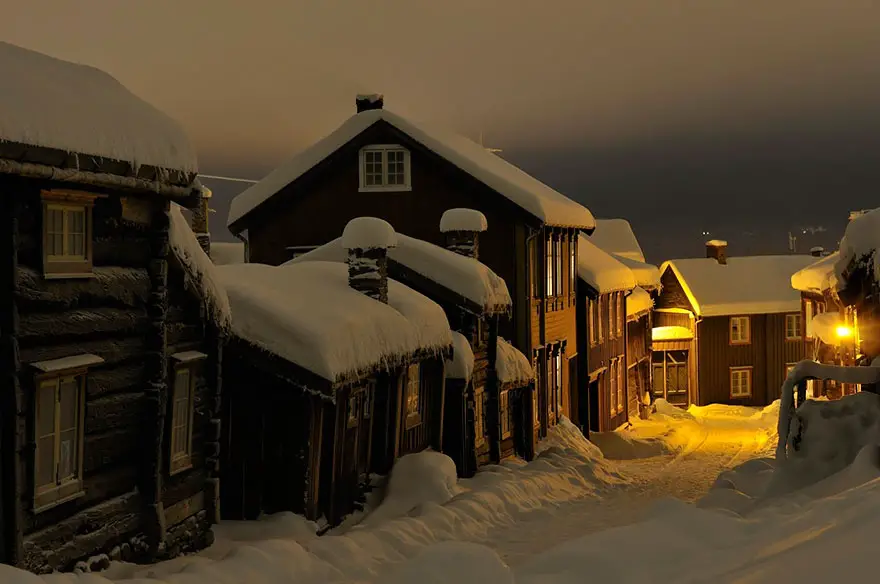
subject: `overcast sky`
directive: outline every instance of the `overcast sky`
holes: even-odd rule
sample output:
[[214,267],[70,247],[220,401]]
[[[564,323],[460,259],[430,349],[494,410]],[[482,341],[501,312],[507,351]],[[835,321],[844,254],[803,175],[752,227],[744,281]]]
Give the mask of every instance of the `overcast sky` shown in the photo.
[[[4,5],[0,39],[108,71],[136,93],[175,117],[185,126],[198,149],[203,172],[256,178],[332,129],[353,112],[356,92],[384,92],[388,108],[418,119],[440,123],[504,149],[504,156],[600,214],[629,217],[651,258],[701,253],[702,229],[730,238],[731,253],[785,250],[787,229],[821,226],[829,228],[828,245],[835,242],[849,210],[880,204],[880,2],[873,0],[450,0],[314,0],[31,0]],[[225,199],[241,187],[221,185],[214,226],[225,225]]]

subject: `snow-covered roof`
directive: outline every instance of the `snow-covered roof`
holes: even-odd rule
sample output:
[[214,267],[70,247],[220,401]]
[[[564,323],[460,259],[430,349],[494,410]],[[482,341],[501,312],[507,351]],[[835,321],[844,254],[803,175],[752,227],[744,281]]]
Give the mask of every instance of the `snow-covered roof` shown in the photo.
[[215,265],[241,264],[245,262],[245,247],[243,242],[211,242],[210,251],[210,257]]
[[587,208],[563,195],[470,139],[406,119],[385,109],[372,109],[355,114],[331,133],[274,170],[258,183],[237,196],[232,201],[227,222],[230,226],[321,162],[375,123],[384,121],[494,190],[546,224],[591,229],[595,226],[594,218]]
[[880,209],[875,209],[855,216],[848,224],[840,245],[838,258],[834,265],[837,289],[841,290],[845,289],[847,283],[846,278],[855,268],[863,266],[867,269],[868,275],[876,280],[880,281],[880,255],[876,251],[880,245]]
[[622,257],[644,263],[645,257],[631,226],[627,220],[619,218],[611,219],[596,219],[596,229],[590,236],[593,243],[607,252]]
[[535,378],[534,370],[529,360],[524,354],[503,338],[499,337],[497,341],[496,370],[500,384],[517,383],[526,383]]
[[634,316],[643,312],[649,310],[653,307],[653,300],[647,291],[640,287],[636,287],[626,299],[626,316]]
[[348,267],[338,262],[309,262],[278,267],[251,263],[216,267],[221,281],[226,288],[233,311],[232,330],[243,339],[333,382],[398,363],[401,359],[423,350],[438,351],[447,349],[453,341],[447,318],[441,307],[422,295],[393,280],[388,281],[389,304],[385,304],[351,288],[348,283]]
[[179,205],[172,203],[169,212],[169,241],[172,251],[184,268],[187,278],[200,293],[204,300],[214,321],[223,329],[228,327],[231,319],[230,306],[224,287],[220,284],[216,267],[200,245],[187,220],[183,215]]
[[[504,280],[484,264],[475,259],[460,255],[441,247],[428,242],[397,233],[397,246],[388,250],[388,258],[458,294],[489,312],[505,312],[509,310],[512,302],[508,289]],[[347,251],[342,245],[340,237],[291,260],[284,265],[318,261],[346,262],[347,258]]]
[[609,254],[622,264],[630,269],[633,274],[636,285],[648,289],[658,289],[661,285],[659,268],[655,265],[635,260],[614,254]]
[[711,258],[694,258],[670,260],[661,265],[660,271],[664,272],[668,266],[673,270],[697,315],[704,316],[796,312],[800,310],[800,294],[791,287],[791,274],[810,264],[815,258],[808,255],[768,255],[761,256],[729,257],[724,265]]
[[636,283],[632,271],[625,265],[597,246],[585,234],[580,234],[578,240],[578,276],[591,287],[599,293],[604,293],[621,290],[629,290],[635,287]]
[[455,379],[470,380],[474,369],[475,357],[469,341],[465,336],[458,332],[452,331],[453,345],[453,352],[452,359],[446,360],[445,378],[449,379]]
[[459,231],[482,232],[486,231],[488,226],[486,216],[481,212],[473,209],[461,208],[453,208],[445,211],[441,217],[440,226],[440,231],[444,233],[452,231]]
[[835,277],[834,266],[839,257],[839,252],[835,252],[818,260],[804,268],[794,273],[791,277],[791,286],[796,290],[804,292],[815,292],[820,293],[833,287],[835,283]]
[[191,173],[197,172],[197,160],[195,150],[180,125],[154,107],[133,94],[109,74],[95,68],[66,61],[0,41],[0,76],[3,86],[0,96],[0,142],[6,141],[126,162],[135,167],[145,165]]
[[661,326],[652,328],[652,340],[656,341],[673,340],[689,340],[693,338],[693,332],[686,327],[678,326]]

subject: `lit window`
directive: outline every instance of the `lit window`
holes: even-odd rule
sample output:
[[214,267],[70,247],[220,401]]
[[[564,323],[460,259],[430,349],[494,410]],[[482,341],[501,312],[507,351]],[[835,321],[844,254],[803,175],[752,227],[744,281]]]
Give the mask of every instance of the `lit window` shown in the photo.
[[786,326],[785,338],[788,340],[801,339],[801,314],[785,314],[785,328]]
[[44,274],[48,277],[73,277],[90,275],[92,270],[92,249],[90,233],[91,211],[95,196],[91,194],[66,191],[43,191],[43,262]]
[[411,189],[410,155],[408,150],[396,145],[376,145],[366,147],[361,150],[360,161],[360,191],[403,191]]
[[414,364],[409,366],[407,370],[405,399],[407,422],[408,427],[420,423],[420,369],[418,364]]
[[611,415],[616,415],[618,408],[617,400],[618,396],[617,391],[617,381],[618,381],[616,373],[617,362],[613,360],[610,364],[610,369],[608,377],[610,377],[609,384],[610,384],[609,391],[609,396],[610,408],[609,408]]
[[170,473],[175,473],[191,467],[193,414],[195,375],[190,365],[182,364],[174,368],[171,423],[170,462]]
[[737,316],[733,317],[730,317],[730,344],[746,344],[750,343],[750,317],[746,316]]
[[605,311],[607,303],[604,296],[599,296],[597,304],[598,305],[597,312],[598,310],[597,319],[597,337],[599,343],[603,340],[603,314]]
[[509,392],[505,390],[500,393],[500,409],[501,435],[502,439],[506,439],[511,436],[512,420],[512,409],[509,403]]
[[548,235],[546,247],[546,297],[550,298],[555,295],[555,286],[554,269],[555,265],[554,254],[554,247],[552,238]]
[[616,337],[617,329],[618,310],[617,301],[617,293],[611,293],[608,297],[609,310],[608,311],[608,339]]
[[564,295],[564,257],[562,252],[563,248],[561,235],[555,239],[556,280],[556,295],[560,297]]
[[752,383],[751,375],[753,369],[744,367],[742,368],[730,368],[730,380],[731,388],[730,392],[731,398],[744,398],[751,397],[752,392],[751,387]]
[[84,374],[75,374],[42,379],[38,381],[35,403],[35,438],[36,446],[34,470],[34,507],[38,509],[52,506],[79,494],[82,490],[82,452],[84,403],[85,393]]
[[474,414],[475,438],[475,446],[480,446],[485,443],[485,430],[486,426],[485,421],[485,401],[486,393],[481,389],[475,392],[475,400],[474,405],[475,409]]
[[589,323],[590,345],[596,345],[599,340],[598,322],[599,320],[599,305],[597,300],[589,300]]

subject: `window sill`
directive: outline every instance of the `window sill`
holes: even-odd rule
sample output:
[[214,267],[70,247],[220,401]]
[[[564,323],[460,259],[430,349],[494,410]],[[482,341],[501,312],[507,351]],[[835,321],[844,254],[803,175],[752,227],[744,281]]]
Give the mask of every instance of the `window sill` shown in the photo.
[[749,341],[730,341],[729,344],[734,346],[741,345],[749,345],[752,343]]
[[412,192],[412,185],[394,185],[392,186],[359,186],[358,192],[364,193],[373,192]]
[[421,418],[419,414],[412,414],[407,416],[405,423],[405,426],[407,430],[411,429],[421,424]]
[[55,279],[91,279],[96,277],[92,271],[84,272],[48,272],[44,271],[43,278],[48,280]]
[[85,492],[82,488],[81,482],[79,485],[80,489],[71,494],[56,500],[38,505],[39,497],[46,497],[48,495],[53,494],[57,491],[50,491],[46,493],[43,493],[38,497],[35,497],[34,504],[32,511],[34,514],[38,514],[48,510],[80,498],[85,496]]
[[512,432],[508,431],[508,432],[502,434],[501,437],[502,440],[510,439],[512,436]]
[[171,461],[171,467],[169,470],[169,476],[174,476],[180,474],[189,470],[193,469],[193,465],[191,459],[187,458],[188,459],[177,461]]
[[731,395],[730,398],[731,399],[735,400],[740,399],[749,399],[752,397],[750,393],[749,395]]
[[788,341],[795,342],[804,340],[800,337],[786,337],[785,340]]

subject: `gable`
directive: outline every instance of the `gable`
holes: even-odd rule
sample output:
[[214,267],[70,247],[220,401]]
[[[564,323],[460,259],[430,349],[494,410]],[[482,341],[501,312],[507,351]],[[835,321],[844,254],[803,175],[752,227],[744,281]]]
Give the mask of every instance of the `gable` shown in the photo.
[[667,265],[663,271],[661,278],[661,291],[656,300],[656,308],[674,308],[685,309],[697,314],[697,307],[692,303],[684,286],[671,265]]

